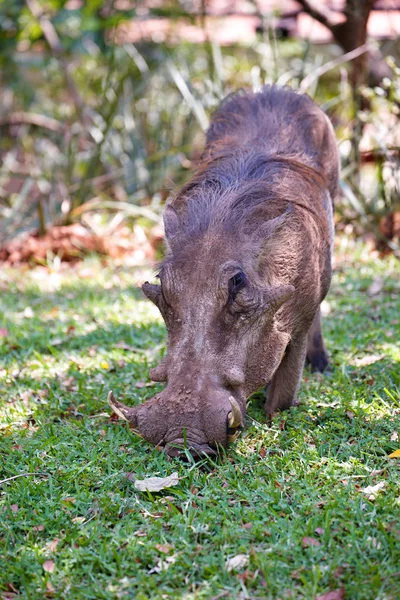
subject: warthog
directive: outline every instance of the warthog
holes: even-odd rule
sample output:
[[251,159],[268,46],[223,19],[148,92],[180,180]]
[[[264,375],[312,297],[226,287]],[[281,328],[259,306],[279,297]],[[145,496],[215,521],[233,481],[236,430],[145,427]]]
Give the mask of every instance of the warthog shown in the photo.
[[167,354],[159,366],[150,371],[151,380],[168,383],[164,390],[142,405],[128,408],[109,395],[109,404],[119,416],[129,421],[134,430],[153,444],[160,445],[173,457],[184,444],[194,454],[214,454],[219,445],[224,446],[238,435],[243,425],[247,397],[267,383],[266,415],[293,406],[306,357],[314,370],[323,371],[328,362],[321,331],[320,305],[328,291],[331,278],[331,252],[333,237],[332,207],[338,185],[338,156],[333,128],[321,109],[308,97],[286,89],[266,86],[261,92],[239,92],[228,97],[213,116],[207,135],[205,149],[195,174],[166,208],[164,214],[167,254],[159,272],[160,285],[144,283],[143,292],[161,311],[168,333]]

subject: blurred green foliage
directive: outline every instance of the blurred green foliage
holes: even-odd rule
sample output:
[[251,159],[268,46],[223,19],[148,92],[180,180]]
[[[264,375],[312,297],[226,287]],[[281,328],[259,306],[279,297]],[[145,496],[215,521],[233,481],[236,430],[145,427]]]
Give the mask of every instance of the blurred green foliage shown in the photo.
[[[137,19],[146,7],[146,2],[135,2],[129,10],[116,9],[114,1],[17,0],[0,3],[0,57],[3,103],[0,113],[1,140],[0,145],[0,239],[11,238],[18,232],[40,226],[43,232],[51,223],[67,223],[77,219],[106,221],[118,211],[125,219],[140,219],[147,225],[158,220],[163,203],[170,192],[185,180],[200,150],[210,114],[224,96],[240,87],[259,87],[265,83],[276,83],[297,88],[306,75],[313,72],[317,74],[307,91],[326,110],[336,127],[343,163],[343,198],[338,207],[338,214],[344,223],[354,223],[359,231],[377,228],[381,217],[396,209],[398,194],[398,150],[387,143],[397,119],[400,100],[400,72],[394,63],[394,79],[384,81],[381,88],[362,90],[367,103],[361,109],[356,102],[343,65],[318,78],[318,66],[332,58],[332,46],[313,47],[303,40],[277,40],[272,30],[260,34],[256,44],[222,48],[208,39],[204,44],[182,43],[175,45],[142,41],[139,45],[115,45],[113,31],[118,24]],[[171,2],[154,11],[156,15],[173,19],[186,15],[182,4]],[[358,148],[366,128],[374,160],[364,170]],[[39,125],[31,115],[44,117]]]

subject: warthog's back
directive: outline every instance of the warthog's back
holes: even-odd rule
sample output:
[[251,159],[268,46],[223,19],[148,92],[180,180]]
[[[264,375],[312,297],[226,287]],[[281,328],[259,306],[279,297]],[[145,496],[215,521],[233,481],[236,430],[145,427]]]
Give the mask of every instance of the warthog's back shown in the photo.
[[[238,92],[228,97],[214,114],[207,135],[206,146],[195,174],[174,198],[171,205],[179,216],[181,248],[202,232],[213,231],[222,238],[228,230],[240,237],[251,221],[253,227],[278,215],[290,204],[299,208],[304,217],[302,227],[309,229],[314,225],[319,231],[318,236],[330,246],[333,240],[332,204],[337,193],[339,164],[335,137],[332,126],[323,112],[310,98],[287,89],[267,86],[259,92]],[[305,234],[297,242],[288,229],[287,236],[293,237],[292,250],[297,255],[302,252],[294,246],[301,242],[304,248],[308,243]],[[331,260],[323,250],[326,266]],[[320,265],[322,270],[329,267]]]
[[266,156],[291,158],[313,168],[325,178],[332,200],[336,197],[337,189],[339,163],[335,137],[331,123],[320,108],[307,96],[296,93],[288,88],[281,88],[266,86],[261,92],[248,92],[240,91],[227,97],[213,116],[212,122],[207,134],[207,149],[212,154],[217,151],[220,155],[234,147],[242,149],[251,148]]

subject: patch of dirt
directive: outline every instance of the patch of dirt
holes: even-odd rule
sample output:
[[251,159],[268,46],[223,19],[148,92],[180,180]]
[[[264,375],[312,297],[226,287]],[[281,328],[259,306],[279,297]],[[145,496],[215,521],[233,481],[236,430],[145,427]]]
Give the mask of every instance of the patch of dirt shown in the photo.
[[50,255],[57,256],[63,261],[68,262],[78,261],[90,253],[105,255],[115,259],[127,257],[131,264],[140,264],[147,261],[154,261],[158,251],[162,244],[163,236],[161,229],[155,226],[147,233],[140,225],[135,225],[132,229],[122,226],[112,233],[99,235],[76,223],[71,225],[63,226],[53,226],[44,236],[40,237],[37,231],[23,234],[0,247],[0,261],[10,265],[17,265],[25,263],[43,263]]

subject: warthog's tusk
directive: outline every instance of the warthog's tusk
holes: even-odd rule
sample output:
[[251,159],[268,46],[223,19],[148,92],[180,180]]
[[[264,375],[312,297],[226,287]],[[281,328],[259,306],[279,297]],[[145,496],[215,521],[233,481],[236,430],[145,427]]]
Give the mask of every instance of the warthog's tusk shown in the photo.
[[242,425],[242,413],[239,405],[237,401],[231,396],[229,398],[232,407],[232,411],[228,413],[228,422],[229,428],[236,428]]
[[138,435],[141,436],[140,432],[134,427],[138,425],[137,424],[136,409],[132,407],[127,407],[115,399],[114,395],[112,391],[110,391],[107,399],[108,403],[114,412],[122,419],[129,422],[132,431]]
[[112,391],[109,391],[108,397],[107,400],[109,405],[116,414],[122,419],[128,421],[128,419],[126,415],[121,411],[117,405],[117,402]]

